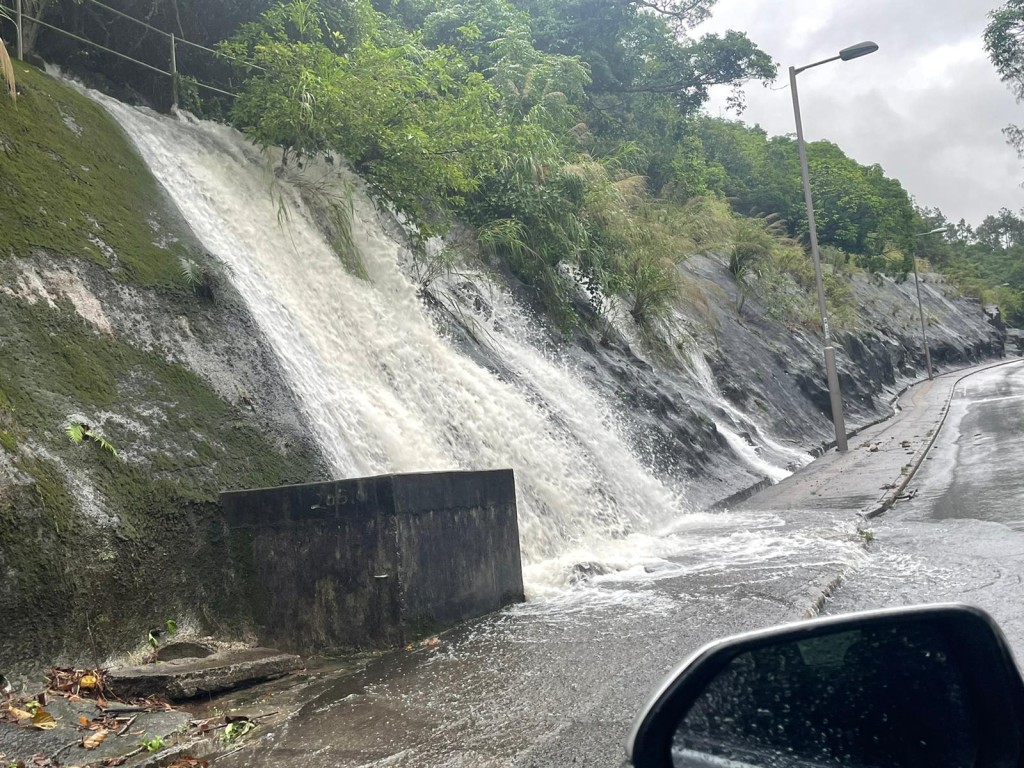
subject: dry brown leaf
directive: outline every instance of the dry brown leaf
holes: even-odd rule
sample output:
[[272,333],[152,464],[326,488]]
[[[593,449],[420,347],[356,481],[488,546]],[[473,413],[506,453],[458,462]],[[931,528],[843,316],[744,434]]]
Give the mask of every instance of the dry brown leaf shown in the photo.
[[87,726],[89,725],[91,721],[87,718],[84,716],[79,716],[79,720],[82,726]]
[[123,765],[127,761],[128,757],[126,754],[125,756],[109,757],[105,758],[101,761],[101,765],[105,767],[114,767]]
[[90,689],[95,688],[98,682],[97,677],[91,674],[84,674],[79,681],[79,685],[81,689]]
[[107,738],[109,731],[101,728],[100,730],[96,731],[86,738],[83,738],[82,745],[85,749],[94,749],[100,745]]
[[43,708],[39,708],[32,716],[31,726],[40,730],[50,730],[56,728],[57,724],[52,715]]
[[32,714],[25,710],[18,709],[11,705],[9,705],[8,708],[9,713],[14,717],[16,721],[32,718]]

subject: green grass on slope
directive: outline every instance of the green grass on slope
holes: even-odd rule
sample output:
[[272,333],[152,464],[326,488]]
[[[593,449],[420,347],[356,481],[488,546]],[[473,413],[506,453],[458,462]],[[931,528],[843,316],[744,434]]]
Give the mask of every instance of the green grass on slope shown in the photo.
[[0,259],[28,255],[38,248],[69,256],[87,257],[108,268],[119,279],[146,285],[167,285],[180,281],[177,256],[186,253],[183,246],[160,247],[155,243],[168,228],[161,219],[160,189],[134,152],[127,139],[97,104],[26,64],[14,62],[19,92],[17,103],[3,98],[0,104]]

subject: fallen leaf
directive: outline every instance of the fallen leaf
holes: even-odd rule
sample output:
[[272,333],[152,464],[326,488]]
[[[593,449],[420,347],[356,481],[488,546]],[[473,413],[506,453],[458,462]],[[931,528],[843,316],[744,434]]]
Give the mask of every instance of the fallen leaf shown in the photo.
[[206,760],[188,756],[183,756],[169,765],[167,768],[207,768],[209,764]]
[[84,716],[79,716],[79,720],[82,726],[87,726],[90,724],[90,720]]
[[86,749],[94,749],[103,743],[109,733],[109,731],[105,729],[100,729],[82,740],[82,746]]
[[16,721],[27,719],[31,719],[32,715],[30,712],[16,708],[13,706],[9,705],[8,710],[10,714],[14,717]]
[[101,765],[107,768],[119,766],[123,765],[127,760],[129,756],[125,756],[111,757],[105,758],[101,761]]
[[82,676],[79,682],[80,689],[91,689],[96,687],[98,681],[95,675],[87,674]]
[[421,647],[428,648],[437,648],[440,644],[440,640],[438,636],[434,636],[424,640],[420,643]]
[[226,744],[230,744],[248,733],[257,726],[252,720],[245,719],[243,720],[235,720],[228,723],[221,737]]
[[56,728],[57,724],[52,715],[42,708],[38,708],[32,718],[31,726],[40,730],[50,730]]

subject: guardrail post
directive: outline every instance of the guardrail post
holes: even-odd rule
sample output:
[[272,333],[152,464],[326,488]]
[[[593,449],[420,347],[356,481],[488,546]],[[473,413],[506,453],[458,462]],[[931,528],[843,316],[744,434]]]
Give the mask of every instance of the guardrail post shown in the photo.
[[22,12],[22,0],[15,0],[16,28],[17,26],[16,33],[17,38],[16,47],[16,55],[18,60],[23,60],[24,52],[23,53]]
[[172,82],[172,109],[177,111],[179,98],[178,89],[178,76],[176,64],[176,55],[175,36],[172,32],[170,35],[170,67]]

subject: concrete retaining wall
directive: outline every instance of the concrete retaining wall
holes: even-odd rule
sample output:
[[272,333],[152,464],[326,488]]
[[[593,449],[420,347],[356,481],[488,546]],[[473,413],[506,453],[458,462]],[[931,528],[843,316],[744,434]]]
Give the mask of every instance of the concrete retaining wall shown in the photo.
[[260,643],[300,652],[399,645],[426,634],[524,599],[513,472],[509,470],[394,475],[221,494],[237,573],[243,576]]

